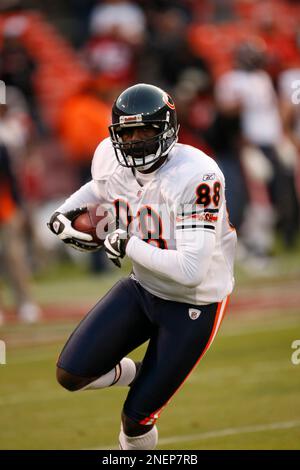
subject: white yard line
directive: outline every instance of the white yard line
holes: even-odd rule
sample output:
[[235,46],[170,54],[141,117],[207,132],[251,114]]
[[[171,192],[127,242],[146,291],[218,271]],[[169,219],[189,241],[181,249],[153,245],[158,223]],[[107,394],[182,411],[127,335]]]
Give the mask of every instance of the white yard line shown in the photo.
[[[233,428],[229,428],[202,433],[186,435],[176,436],[172,436],[168,438],[163,438],[159,439],[159,446],[165,446],[171,444],[177,444],[193,441],[191,442],[199,441],[221,437],[227,436],[231,436],[239,434],[255,433],[260,432],[286,429],[290,429],[300,427],[300,420],[295,421],[278,422],[267,424],[239,427]],[[112,450],[117,448],[115,443],[110,446],[88,449],[91,450]]]

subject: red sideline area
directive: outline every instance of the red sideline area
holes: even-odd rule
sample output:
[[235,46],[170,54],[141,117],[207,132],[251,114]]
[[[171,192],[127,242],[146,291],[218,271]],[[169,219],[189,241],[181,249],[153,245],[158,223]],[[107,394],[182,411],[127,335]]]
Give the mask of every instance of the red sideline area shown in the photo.
[[[299,308],[300,302],[300,292],[273,292],[255,295],[232,295],[230,299],[228,310],[228,314],[233,313],[244,314],[256,311],[263,311],[267,313],[268,311],[276,309],[278,310],[295,309]],[[52,304],[42,305],[43,314],[42,321],[45,322],[70,321],[79,319],[86,315],[93,304],[74,304],[68,303],[67,305],[57,304]],[[6,322],[11,324],[16,322],[17,318],[13,310],[9,310],[5,318]]]

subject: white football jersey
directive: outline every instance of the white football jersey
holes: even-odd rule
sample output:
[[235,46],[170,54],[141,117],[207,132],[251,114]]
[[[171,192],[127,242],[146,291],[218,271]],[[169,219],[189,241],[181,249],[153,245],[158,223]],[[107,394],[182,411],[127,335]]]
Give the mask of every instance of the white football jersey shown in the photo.
[[109,176],[112,175],[119,165],[116,158],[111,142],[110,138],[106,138],[99,144],[94,154],[92,162],[91,169],[92,179],[97,182],[101,182],[104,186]]
[[[176,234],[183,231],[188,232],[203,230],[215,234],[216,242],[207,274],[201,284],[194,287],[188,287],[153,272],[137,262],[133,261],[133,274],[137,281],[149,292],[164,299],[200,305],[209,303],[222,301],[232,291],[234,283],[233,266],[236,241],[236,233],[229,223],[226,209],[224,176],[215,161],[199,150],[188,145],[176,144],[170,153],[166,162],[155,172],[145,176],[112,162],[116,160],[111,143],[105,140],[101,150],[95,153],[92,169],[92,174],[100,201],[113,210],[120,222],[120,227],[126,228],[129,223],[131,234],[161,249],[176,250]],[[143,181],[144,185],[139,184],[137,178]]]

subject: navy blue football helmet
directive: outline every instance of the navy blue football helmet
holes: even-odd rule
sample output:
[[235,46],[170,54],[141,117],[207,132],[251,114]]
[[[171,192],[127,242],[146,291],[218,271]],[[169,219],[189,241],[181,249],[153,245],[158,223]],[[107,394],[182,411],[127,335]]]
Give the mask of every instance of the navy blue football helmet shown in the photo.
[[[111,139],[118,162],[123,166],[136,168],[140,167],[151,166],[168,154],[177,141],[178,137],[178,130],[176,110],[172,98],[163,90],[155,86],[147,84],[137,84],[123,91],[116,100],[112,109],[112,123],[109,127]],[[152,126],[157,132],[154,136],[145,139],[128,142],[124,142],[122,138],[122,132],[129,127],[138,127],[141,126]]]

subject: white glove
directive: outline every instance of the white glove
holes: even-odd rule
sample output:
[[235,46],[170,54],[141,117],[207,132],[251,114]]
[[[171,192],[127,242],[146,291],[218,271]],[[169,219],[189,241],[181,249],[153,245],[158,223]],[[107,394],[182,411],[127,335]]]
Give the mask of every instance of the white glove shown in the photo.
[[117,267],[121,268],[120,258],[124,257],[126,253],[126,248],[129,238],[127,231],[120,229],[118,229],[106,236],[104,244],[105,251],[108,257]]
[[50,220],[47,224],[48,228],[56,235],[65,243],[80,251],[97,251],[100,247],[98,244],[92,241],[93,239],[91,235],[81,232],[77,230],[72,227],[72,222],[77,216],[86,212],[88,208],[83,207],[81,208],[75,209],[64,214],[59,212],[55,212],[52,216]]

